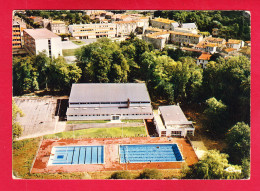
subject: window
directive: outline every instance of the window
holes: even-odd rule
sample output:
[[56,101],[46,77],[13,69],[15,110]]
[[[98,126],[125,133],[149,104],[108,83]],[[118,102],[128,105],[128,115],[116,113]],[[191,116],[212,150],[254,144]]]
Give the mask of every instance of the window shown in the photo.
[[171,136],[181,136],[181,131],[171,131]]
[[161,131],[161,137],[166,137],[166,131]]
[[193,130],[187,130],[187,135],[193,135]]

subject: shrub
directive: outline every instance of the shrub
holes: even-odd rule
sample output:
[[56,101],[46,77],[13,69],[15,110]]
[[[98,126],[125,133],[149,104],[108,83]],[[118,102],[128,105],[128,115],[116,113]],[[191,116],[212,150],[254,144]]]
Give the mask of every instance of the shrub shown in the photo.
[[131,179],[131,174],[127,171],[119,171],[114,173],[113,173],[110,178],[111,179]]
[[142,170],[144,171],[140,174],[139,179],[162,179],[163,177],[161,173],[156,169],[144,169],[146,170]]

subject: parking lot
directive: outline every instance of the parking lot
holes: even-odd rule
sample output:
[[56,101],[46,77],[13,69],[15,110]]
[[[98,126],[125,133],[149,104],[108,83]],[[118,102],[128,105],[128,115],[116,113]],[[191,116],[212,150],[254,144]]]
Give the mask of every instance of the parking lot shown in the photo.
[[22,110],[25,115],[24,117],[20,117],[20,116],[17,117],[17,121],[21,124],[23,128],[23,132],[21,137],[19,138],[21,139],[41,136],[42,135],[50,134],[64,131],[65,130],[66,122],[64,121],[59,121],[59,116],[55,116],[55,111],[56,111],[56,115],[59,115],[57,111],[56,110],[59,110],[59,104],[57,104],[57,98],[53,97],[43,97],[39,98],[39,97],[35,98],[31,97],[24,97],[20,98],[16,97],[14,99],[19,108]]

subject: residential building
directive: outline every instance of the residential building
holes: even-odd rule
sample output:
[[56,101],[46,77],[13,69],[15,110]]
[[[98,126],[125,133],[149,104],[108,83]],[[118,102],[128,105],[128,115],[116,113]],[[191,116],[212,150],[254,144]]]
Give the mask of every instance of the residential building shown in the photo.
[[153,113],[150,99],[145,83],[82,83],[80,84],[72,84],[72,87],[69,99],[69,106],[67,110],[67,120],[115,120],[117,121],[123,119],[153,119]]
[[33,16],[29,17],[34,23],[38,23],[42,21],[44,19],[42,17],[36,16]]
[[149,34],[143,35],[142,38],[144,40],[151,43],[156,48],[160,50],[162,50],[165,46],[166,42],[168,42],[169,41],[170,33],[166,31],[162,31],[164,32],[157,32]]
[[199,65],[203,68],[206,68],[206,66],[208,63],[212,55],[208,53],[202,53],[197,59],[197,65]]
[[238,53],[237,50],[238,49],[230,48],[226,48],[221,51],[227,55],[225,56],[234,56]]
[[238,50],[244,46],[244,41],[240,40],[233,39],[229,39],[227,43],[226,44],[227,48],[233,48]]
[[53,58],[57,58],[58,56],[62,56],[62,50],[61,37],[58,36],[52,32],[47,29],[43,28],[44,29],[28,29],[24,30],[24,46],[27,51],[31,54],[37,55],[40,52],[44,51],[48,57]]
[[219,34],[219,29],[217,28],[213,28],[212,31],[212,35],[214,36],[218,36]]
[[72,37],[74,37],[77,39],[91,39],[105,37],[115,37],[117,32],[116,29],[116,24],[114,23],[98,23],[94,24],[90,23],[92,24],[77,24],[69,25],[69,32],[71,33]]
[[65,22],[58,20],[53,20],[55,21],[51,21],[50,24],[50,28],[53,33],[58,34],[63,34],[68,33],[67,26],[66,27]]
[[121,36],[119,37],[128,35],[132,32],[136,32],[135,31],[137,27],[137,21],[117,21],[113,23],[117,24],[116,25],[116,36]]
[[207,37],[206,38],[205,36],[204,41],[210,43],[215,43],[221,46],[224,46],[226,44],[226,40],[222,38]]
[[42,19],[42,21],[40,23],[43,28],[51,29],[50,28],[50,22],[52,22],[48,19]]
[[188,44],[197,44],[203,40],[203,36],[197,34],[187,33],[171,31],[169,31],[171,35],[170,36],[171,42],[175,43]]
[[12,48],[14,52],[16,50],[14,49],[18,49],[22,48],[21,31],[21,27],[19,23],[15,21],[13,21],[12,30]]
[[154,121],[155,121],[156,128],[159,135],[159,137],[185,137],[189,135],[194,135],[195,128],[194,127],[192,123],[192,121],[188,121],[179,105],[170,105],[168,106],[160,106],[158,109],[158,115],[155,115]]
[[251,47],[251,41],[245,41],[244,47],[245,46]]
[[176,21],[162,18],[154,18],[156,19],[152,19],[151,22],[152,27],[164,29],[169,30],[172,28],[172,23],[176,23]]

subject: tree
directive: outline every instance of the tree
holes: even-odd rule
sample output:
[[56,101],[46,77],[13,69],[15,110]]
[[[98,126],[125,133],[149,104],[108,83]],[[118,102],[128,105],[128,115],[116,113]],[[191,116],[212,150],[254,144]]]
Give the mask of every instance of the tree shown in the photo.
[[143,171],[138,178],[139,179],[162,179],[163,177],[161,173],[156,169],[144,169]]
[[16,104],[14,100],[13,98],[12,103],[12,136],[14,141],[15,139],[20,137],[22,133],[23,130],[19,122],[16,121],[18,114],[21,117],[25,116],[24,115],[22,111]]
[[242,158],[242,178],[247,179],[250,177],[250,160],[248,158],[244,158],[243,160]]
[[[220,152],[216,150],[210,150],[205,153],[205,154],[202,160],[192,166],[185,176],[184,179],[238,179],[242,176],[241,175],[240,171],[242,169],[238,166],[232,165],[229,164],[227,159],[229,155]],[[233,170],[228,170],[231,169]]]
[[227,147],[228,147],[227,151],[229,155],[232,162],[239,164],[243,163],[242,162],[241,160],[245,158],[250,158],[250,127],[246,124],[243,122],[239,122],[233,126],[228,132],[226,136]]
[[205,122],[205,125],[211,129],[211,131],[215,132],[216,133],[221,134],[226,132],[228,126],[227,115],[227,107],[220,99],[219,102],[216,98],[212,97],[214,98],[208,98],[210,99],[206,100],[207,107],[204,112],[207,118]]
[[110,179],[132,179],[131,174],[130,175],[129,171],[118,171],[120,172],[116,172],[111,175]]

